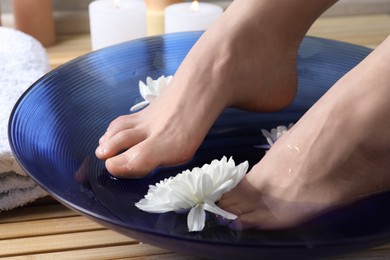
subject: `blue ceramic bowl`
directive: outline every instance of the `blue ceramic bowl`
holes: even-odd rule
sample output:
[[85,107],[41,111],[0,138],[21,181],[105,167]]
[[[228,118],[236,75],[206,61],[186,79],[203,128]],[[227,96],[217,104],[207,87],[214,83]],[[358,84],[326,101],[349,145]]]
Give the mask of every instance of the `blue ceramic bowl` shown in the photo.
[[264,151],[253,146],[266,143],[260,132],[261,128],[269,129],[278,125],[297,121],[307,109],[343,75],[363,59],[371,51],[366,48],[319,38],[305,38],[299,52],[299,92],[293,104],[285,110],[274,113],[252,113],[231,109],[224,111],[212,128],[206,139],[192,161],[183,166],[158,168],[143,179],[123,180],[112,178],[104,168],[104,163],[95,157],[94,152],[99,139],[112,119],[129,112],[130,107],[141,100],[137,83],[149,76],[156,78],[160,76],[173,74],[189,50],[200,36],[200,31],[166,35],[136,40],[97,51],[76,59],[52,71],[37,81],[20,99],[14,109],[9,123],[9,138],[15,156],[22,166],[42,187],[63,204],[112,229],[147,243],[186,254],[210,258],[276,258],[291,254],[299,258],[333,255],[384,243],[389,241],[390,225],[389,194],[382,194],[360,202],[346,209],[330,213],[295,229],[274,231],[253,231],[237,232],[220,225],[210,217],[203,232],[188,233],[186,223],[186,216],[174,213],[150,214],[139,210],[133,205],[146,194],[149,185],[188,168],[210,162],[214,158],[220,159],[222,155],[233,156],[237,162],[248,160],[253,165],[263,156]]

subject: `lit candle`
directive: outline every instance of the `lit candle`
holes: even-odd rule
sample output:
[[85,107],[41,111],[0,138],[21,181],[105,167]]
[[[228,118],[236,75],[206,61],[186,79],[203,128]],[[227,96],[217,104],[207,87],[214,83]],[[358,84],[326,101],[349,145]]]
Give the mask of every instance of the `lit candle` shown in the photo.
[[92,49],[95,50],[112,45],[134,39],[144,37],[146,36],[146,6],[144,1],[140,0],[98,0],[92,2],[89,6],[90,25]]
[[216,5],[207,3],[199,3],[198,1],[194,1],[191,3],[181,3],[175,4],[168,6],[165,10],[165,33],[179,32],[184,31],[190,31],[205,30],[222,14],[223,10],[222,8]]

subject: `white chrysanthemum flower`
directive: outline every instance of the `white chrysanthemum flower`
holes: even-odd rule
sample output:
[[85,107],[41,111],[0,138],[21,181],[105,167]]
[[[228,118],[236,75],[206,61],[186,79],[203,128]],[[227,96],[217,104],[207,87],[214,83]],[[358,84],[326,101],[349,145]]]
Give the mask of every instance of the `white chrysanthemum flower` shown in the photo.
[[248,169],[248,162],[246,161],[236,166],[234,161],[231,157],[228,161],[225,156],[220,160],[214,160],[209,164],[205,164],[202,168],[196,167],[191,170],[187,170],[173,177],[168,178],[157,183],[149,186],[149,190],[145,197],[135,204],[140,209],[152,213],[163,213],[171,211],[180,212],[189,212],[187,219],[187,223],[189,231],[201,231],[205,225],[206,215],[205,211],[217,214],[224,218],[234,220],[237,216],[223,210],[215,204],[223,194],[234,188],[244,177]]
[[148,105],[151,102],[158,96],[159,96],[164,89],[168,86],[173,77],[174,76],[170,76],[166,77],[164,75],[155,80],[154,81],[151,77],[147,77],[146,81],[146,85],[143,81],[139,81],[139,88],[141,96],[145,99],[145,100],[139,103],[138,103],[130,108],[130,111],[136,111],[141,109]]
[[264,129],[261,129],[262,134],[263,134],[267,141],[270,147],[283,135],[293,126],[293,123],[290,123],[288,127],[282,125],[272,129],[271,130],[270,132]]

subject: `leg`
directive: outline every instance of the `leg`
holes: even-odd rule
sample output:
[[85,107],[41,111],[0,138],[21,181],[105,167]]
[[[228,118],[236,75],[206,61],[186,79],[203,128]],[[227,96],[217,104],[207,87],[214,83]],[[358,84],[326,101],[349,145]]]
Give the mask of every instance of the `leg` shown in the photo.
[[[305,33],[317,17],[336,0],[307,1],[303,0],[286,1],[282,0],[236,0],[223,15],[200,39],[186,57],[177,72],[167,91],[141,112],[121,117],[113,121],[102,138],[96,152],[97,157],[106,161],[106,167],[113,175],[124,177],[143,176],[157,166],[179,164],[190,159],[203,140],[212,124],[225,107],[234,106],[249,110],[270,111],[282,108],[289,104],[295,95],[296,89],[296,59],[298,47]],[[120,151],[127,150],[123,154],[117,155]]]
[[[275,144],[260,162],[252,169],[238,186],[221,198],[220,204],[222,208],[239,216],[233,226],[237,228],[253,228],[268,229],[290,227],[301,223],[328,210],[350,203],[360,198],[390,189],[390,135],[388,131],[390,124],[390,104],[388,100],[390,93],[390,36],[360,64],[341,79],[306,113],[298,123],[279,140]],[[299,147],[295,150],[288,147]]]

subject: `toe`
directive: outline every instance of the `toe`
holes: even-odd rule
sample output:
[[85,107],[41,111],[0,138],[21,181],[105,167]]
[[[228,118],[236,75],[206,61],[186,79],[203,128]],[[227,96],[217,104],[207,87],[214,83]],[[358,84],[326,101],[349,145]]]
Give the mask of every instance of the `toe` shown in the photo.
[[109,172],[113,175],[117,177],[123,178],[127,178],[144,177],[154,169],[160,165],[161,165],[161,158],[157,155],[155,150],[151,149],[150,142],[146,140],[132,147],[123,153],[113,157],[106,160],[106,167]]
[[137,124],[138,120],[138,115],[136,114],[131,114],[129,115],[121,116],[117,118],[111,122],[103,136],[99,139],[99,144],[101,144],[105,142],[114,136],[118,133],[122,131],[134,128]]
[[96,150],[95,153],[98,158],[104,160],[116,155],[122,151],[139,143],[143,141],[147,137],[143,132],[136,129],[129,129],[119,132],[99,145]]

